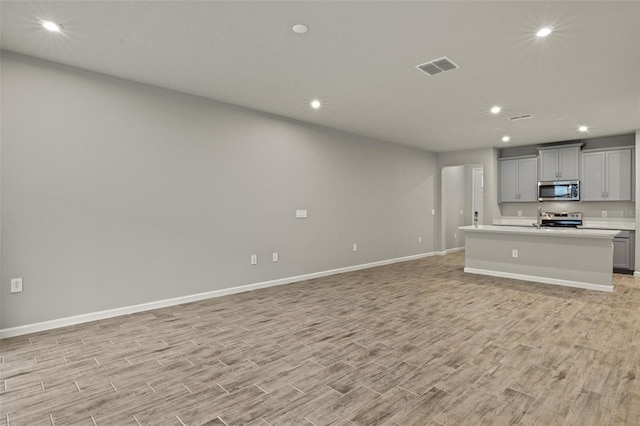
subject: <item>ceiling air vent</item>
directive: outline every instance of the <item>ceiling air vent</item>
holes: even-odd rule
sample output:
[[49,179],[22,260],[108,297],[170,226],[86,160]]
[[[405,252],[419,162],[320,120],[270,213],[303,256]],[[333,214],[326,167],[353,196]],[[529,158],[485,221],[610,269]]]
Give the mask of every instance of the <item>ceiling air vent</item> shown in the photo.
[[447,57],[446,57],[439,58],[426,63],[421,64],[416,66],[416,68],[430,76],[455,69],[460,67]]
[[524,114],[524,115],[509,117],[509,120],[512,121],[518,121],[523,120],[530,119],[534,118],[534,116],[530,114]]

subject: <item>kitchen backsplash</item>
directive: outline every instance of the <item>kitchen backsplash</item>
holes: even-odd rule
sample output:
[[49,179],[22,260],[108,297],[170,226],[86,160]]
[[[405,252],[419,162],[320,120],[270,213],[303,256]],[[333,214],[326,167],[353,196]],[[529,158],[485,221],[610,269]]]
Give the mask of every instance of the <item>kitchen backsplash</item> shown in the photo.
[[518,216],[529,217],[536,217],[538,205],[542,208],[542,211],[565,212],[582,212],[584,218],[600,218],[604,217],[634,219],[636,214],[635,202],[566,202],[517,203],[502,203],[500,206],[501,215],[512,217]]

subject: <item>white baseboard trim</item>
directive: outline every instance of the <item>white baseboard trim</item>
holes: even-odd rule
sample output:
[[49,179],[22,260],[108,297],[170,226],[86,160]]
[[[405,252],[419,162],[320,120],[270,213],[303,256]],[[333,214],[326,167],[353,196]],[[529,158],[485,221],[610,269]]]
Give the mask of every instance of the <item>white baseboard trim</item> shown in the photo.
[[634,271],[634,272],[633,276],[636,277],[640,277],[640,271]]
[[446,249],[442,251],[437,251],[436,254],[439,255],[444,255],[455,252],[462,251],[466,248],[464,247],[458,247],[456,248]]
[[613,285],[609,286],[605,285],[566,280],[544,277],[521,274],[512,273],[489,270],[475,268],[465,267],[463,272],[505,278],[509,278],[540,283],[564,286],[578,288],[608,292],[613,292]]
[[188,303],[233,294],[308,280],[338,274],[428,257],[436,255],[436,251],[408,256],[329,270],[297,276],[228,288],[207,292],[123,307],[41,322],[4,329],[0,329],[0,339],[19,336],[94,321],[156,309]]

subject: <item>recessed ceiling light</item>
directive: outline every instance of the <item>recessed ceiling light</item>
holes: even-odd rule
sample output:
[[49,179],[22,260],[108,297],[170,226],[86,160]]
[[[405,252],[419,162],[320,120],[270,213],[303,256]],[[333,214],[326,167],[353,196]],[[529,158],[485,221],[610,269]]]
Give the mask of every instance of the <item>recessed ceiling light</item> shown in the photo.
[[310,102],[310,106],[314,109],[319,109],[321,107],[321,103],[320,101],[316,99],[317,100],[313,100]]
[[63,28],[61,24],[56,23],[52,21],[46,20],[42,20],[40,23],[44,28],[52,32],[60,32]]
[[503,136],[502,139],[503,142],[509,142],[510,140],[510,136]]
[[292,29],[295,33],[302,34],[306,33],[308,31],[308,27],[306,25],[302,24],[297,24],[293,26]]
[[578,127],[578,130],[581,132],[586,132],[588,131],[588,127],[584,125],[582,125]]
[[553,27],[544,27],[540,29],[539,29],[536,34],[537,37],[545,37],[549,35],[553,31]]
[[491,113],[494,114],[498,114],[501,110],[502,109],[498,106],[493,106],[490,110]]

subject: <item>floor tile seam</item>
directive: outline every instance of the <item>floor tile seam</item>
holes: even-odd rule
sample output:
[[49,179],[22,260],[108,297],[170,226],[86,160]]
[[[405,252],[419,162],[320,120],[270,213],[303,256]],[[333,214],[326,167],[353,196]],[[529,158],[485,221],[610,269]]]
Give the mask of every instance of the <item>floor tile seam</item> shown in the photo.
[[448,404],[447,404],[440,409],[440,413],[435,416],[430,421],[435,422],[442,425],[446,425],[446,422],[441,422],[437,420],[439,416],[440,416],[450,407],[457,401],[463,397],[461,396],[457,396],[454,394],[436,386],[434,386],[430,389],[436,389],[442,392],[444,392],[448,395],[452,396]]
[[313,422],[306,417],[308,416],[303,417],[303,419],[307,421],[310,425],[317,426],[316,423]]
[[[511,388],[507,385],[502,390],[498,392],[494,392],[481,386],[477,385],[477,383],[474,383],[469,387],[474,389],[497,398],[500,398],[500,395],[504,394],[504,393],[507,389],[511,389],[512,391],[524,394],[524,392],[521,392]],[[526,396],[534,396],[526,394],[528,395]]]
[[[447,392],[455,397],[446,407],[443,407],[439,414],[435,416],[435,417],[431,420],[441,424],[446,425],[447,423],[443,421],[438,421],[439,417],[444,415],[444,414],[453,404],[459,400],[462,400],[464,396],[473,387],[469,387],[462,395],[458,396],[449,392]],[[489,411],[492,407],[487,407],[480,413],[480,417]],[[480,389],[475,389],[481,392],[485,393],[490,396],[494,396]]]
[[[395,386],[395,388],[398,388],[411,393],[415,395],[417,395],[417,397],[420,397],[424,395],[417,392],[415,392],[401,385],[405,382],[403,382]],[[408,378],[407,380],[409,380]],[[429,389],[431,389],[430,387]],[[406,380],[405,381],[406,383]],[[427,391],[428,393],[428,390]],[[426,392],[425,393],[426,395]]]
[[[524,418],[527,414],[530,408],[533,407],[536,397],[533,396],[522,392],[520,392],[514,389],[508,388],[515,392],[534,398],[533,400],[527,409],[523,412],[521,417],[520,420],[524,419]],[[497,407],[495,408],[500,408],[510,404],[509,403],[508,401],[501,401]],[[492,408],[490,406],[483,414],[483,415]],[[521,422],[518,423],[521,424]]]

